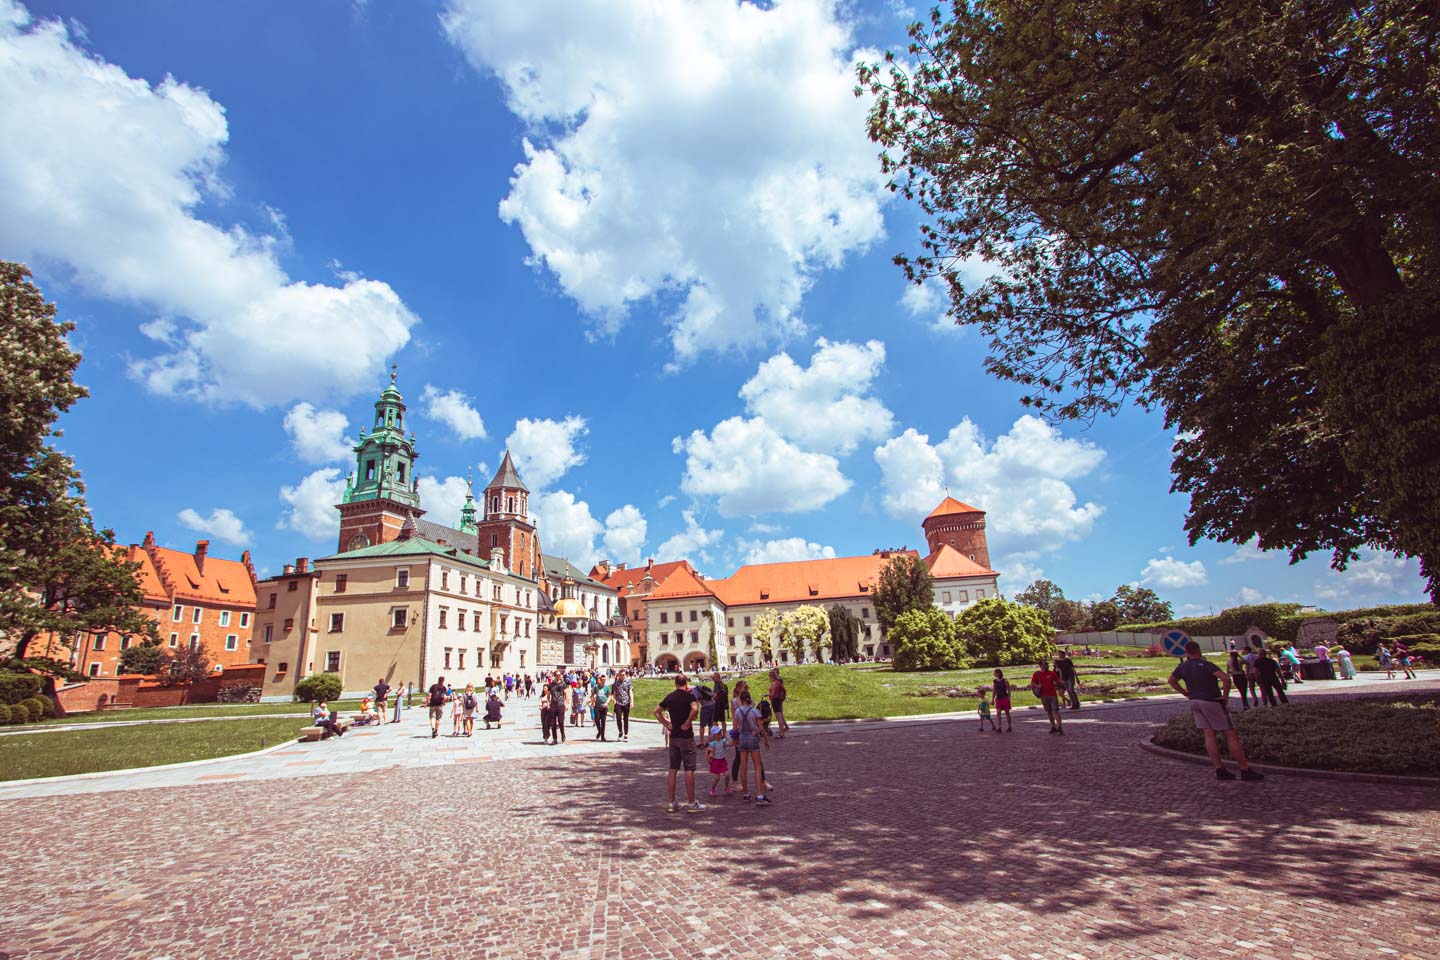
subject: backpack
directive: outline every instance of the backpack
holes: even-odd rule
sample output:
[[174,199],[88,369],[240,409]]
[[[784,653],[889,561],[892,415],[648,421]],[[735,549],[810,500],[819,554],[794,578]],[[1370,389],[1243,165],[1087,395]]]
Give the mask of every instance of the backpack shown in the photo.
[[771,706],[769,701],[763,698],[759,705],[759,712],[762,720],[769,720],[773,714]]
[[464,696],[464,708],[467,710],[475,710],[477,703],[476,699],[473,694],[467,693]]
[[428,705],[432,707],[439,706],[443,706],[445,702],[445,695],[442,689],[432,689],[428,699]]

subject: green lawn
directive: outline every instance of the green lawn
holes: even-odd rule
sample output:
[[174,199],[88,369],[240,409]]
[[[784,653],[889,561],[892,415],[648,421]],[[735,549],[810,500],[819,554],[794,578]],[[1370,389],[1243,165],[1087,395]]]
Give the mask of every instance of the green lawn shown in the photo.
[[304,721],[292,717],[215,723],[152,725],[0,737],[0,780],[13,780],[149,766],[213,758],[249,752],[295,738]]
[[[977,687],[993,682],[993,669],[904,673],[895,672],[888,664],[860,664],[843,667],[816,665],[781,668],[787,687],[786,716],[789,721],[870,718],[975,710],[978,700]],[[1082,701],[1171,693],[1165,682],[1175,663],[1171,658],[1113,657],[1076,661]],[[648,719],[660,699],[674,687],[671,679],[636,680],[634,715]],[[1027,686],[1034,666],[1010,666],[1002,669],[1012,686],[1012,703],[1016,707],[1039,703]],[[747,675],[753,690],[761,694],[769,688],[765,672]],[[960,695],[953,699],[946,694],[954,688]]]
[[[237,704],[201,704],[172,707],[121,709],[70,714],[66,717],[41,721],[39,726],[48,726],[84,723],[236,716],[284,714],[306,714],[311,710],[311,703],[289,703]],[[345,700],[329,704],[343,712],[358,711],[359,700]]]

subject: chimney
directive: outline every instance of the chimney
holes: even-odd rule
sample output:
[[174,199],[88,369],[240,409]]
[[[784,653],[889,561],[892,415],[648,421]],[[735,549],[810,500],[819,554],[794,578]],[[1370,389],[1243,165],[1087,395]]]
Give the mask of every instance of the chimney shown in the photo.
[[247,549],[242,551],[241,562],[245,568],[253,585],[257,580],[256,572],[253,563],[250,551]]
[[205,562],[207,556],[209,540],[198,540],[194,552],[194,558],[198,571],[203,575]]
[[309,571],[309,562],[308,558],[300,557],[302,558],[297,558],[295,565],[295,572],[298,574],[303,574]]
[[596,567],[601,573],[602,578],[608,577],[611,571],[611,562],[607,559],[603,559],[597,562]]
[[142,546],[146,548],[153,548],[155,545],[155,540],[153,531],[147,531],[142,542]]
[[652,557],[647,557],[646,568],[647,572],[651,571],[654,562]]
[[295,570],[295,566],[292,564],[283,564],[283,575],[288,576],[294,574]]
[[616,566],[617,572],[622,572],[626,570],[629,565],[625,562],[619,562]]
[[504,549],[499,546],[492,548],[490,560],[491,569],[502,573],[506,571],[505,562]]

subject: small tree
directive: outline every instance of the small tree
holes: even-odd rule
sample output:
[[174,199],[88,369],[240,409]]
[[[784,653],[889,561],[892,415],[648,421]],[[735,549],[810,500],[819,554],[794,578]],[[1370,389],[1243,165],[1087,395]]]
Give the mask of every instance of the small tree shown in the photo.
[[985,599],[977,602],[960,614],[956,621],[956,635],[979,661],[988,666],[1035,663],[1039,658],[1052,656],[1054,649],[1054,633],[1046,613],[1031,606],[997,599]]
[[339,698],[343,690],[342,680],[338,674],[330,673],[316,673],[306,677],[296,684],[294,695],[297,701],[305,702],[330,701]]
[[212,659],[205,644],[198,644],[193,647],[182,647],[169,659],[168,672],[170,683],[194,683],[208,678],[211,674]]
[[1111,600],[1119,610],[1119,624],[1130,624],[1155,623],[1170,620],[1173,616],[1173,610],[1170,602],[1162,600],[1153,589],[1142,587],[1135,587],[1127,584],[1119,586]]
[[908,611],[931,609],[934,604],[933,580],[922,559],[914,555],[899,555],[892,558],[882,569],[879,581],[872,592],[877,619],[882,629],[888,632],[901,614]]
[[857,659],[859,640],[863,626],[862,621],[843,605],[837,603],[830,608],[828,612],[832,650],[832,654],[835,660],[842,663]]
[[156,675],[165,672],[170,657],[160,646],[153,644],[131,645],[120,654],[119,673],[126,674]]
[[1117,605],[1111,600],[1096,602],[1090,607],[1087,626],[1094,630],[1105,631],[1113,631],[1120,623],[1120,611]]
[[707,653],[711,670],[719,668],[716,634],[716,623],[713,610],[708,608],[702,612],[702,619],[708,627],[708,634]]
[[894,652],[894,669],[898,671],[911,671],[957,669],[968,665],[964,647],[957,639],[953,620],[943,612],[932,607],[927,609],[906,611],[899,616],[887,634]]
[[798,661],[803,660],[807,654],[813,653],[817,660],[824,660],[823,649],[830,645],[829,619],[822,607],[806,605],[786,613],[782,618],[782,631],[785,636],[787,647]]
[[780,618],[777,612],[772,608],[765,610],[756,616],[753,627],[754,635],[759,639],[760,649],[769,660],[774,661],[778,660],[777,642],[780,625]]

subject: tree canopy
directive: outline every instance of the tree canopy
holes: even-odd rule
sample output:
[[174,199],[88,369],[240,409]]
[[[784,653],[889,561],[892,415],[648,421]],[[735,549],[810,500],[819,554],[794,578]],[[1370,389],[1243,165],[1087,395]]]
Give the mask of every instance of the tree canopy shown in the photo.
[[934,606],[933,578],[922,559],[915,555],[894,555],[882,568],[879,580],[873,591],[873,600],[877,619],[882,629],[888,632],[902,613],[913,610],[925,610]]
[[137,609],[143,595],[136,574],[138,569],[116,545],[112,531],[96,528],[84,500],[84,487],[71,461],[47,441],[60,435],[53,426],[58,416],[87,394],[72,378],[81,356],[70,349],[65,338],[74,328],[70,322],[56,322],[54,305],[46,302],[24,266],[0,261],[0,454],[0,636],[13,643],[13,657],[24,660],[34,639],[50,632],[68,641],[78,633],[114,632],[158,640],[155,624]]
[[972,656],[988,667],[1033,663],[1054,653],[1054,632],[1045,614],[1037,608],[996,598],[981,600],[962,612],[955,622],[955,637]]
[[1123,584],[1117,588],[1112,600],[1119,612],[1119,623],[1124,624],[1157,622],[1167,620],[1173,617],[1172,605],[1167,601],[1162,600],[1155,591],[1149,588]]
[[864,627],[863,622],[846,607],[838,603],[831,606],[828,611],[833,659],[841,663],[853,661],[858,658],[859,643]]
[[[1440,6],[1408,0],[1266,0],[1245,4],[1147,0],[958,0],[912,28],[908,61],[861,65],[857,90],[874,96],[869,128],[894,189],[916,202],[925,216],[918,255],[897,257],[911,280],[943,279],[956,323],[978,326],[990,340],[989,372],[1027,388],[1026,402],[1055,418],[1085,420],[1117,410],[1129,397],[1160,408],[1176,433],[1172,488],[1191,497],[1185,526],[1192,543],[1204,537],[1289,550],[1292,561],[1323,550],[1341,567],[1365,546],[1418,556],[1434,597],[1440,589],[1440,348],[1440,112]],[[988,280],[967,284],[964,273],[983,259],[995,270]]]
[[956,637],[955,622],[941,610],[931,608],[907,610],[897,617],[888,634],[894,653],[893,664],[895,671],[907,671],[958,669],[969,665],[965,647]]

